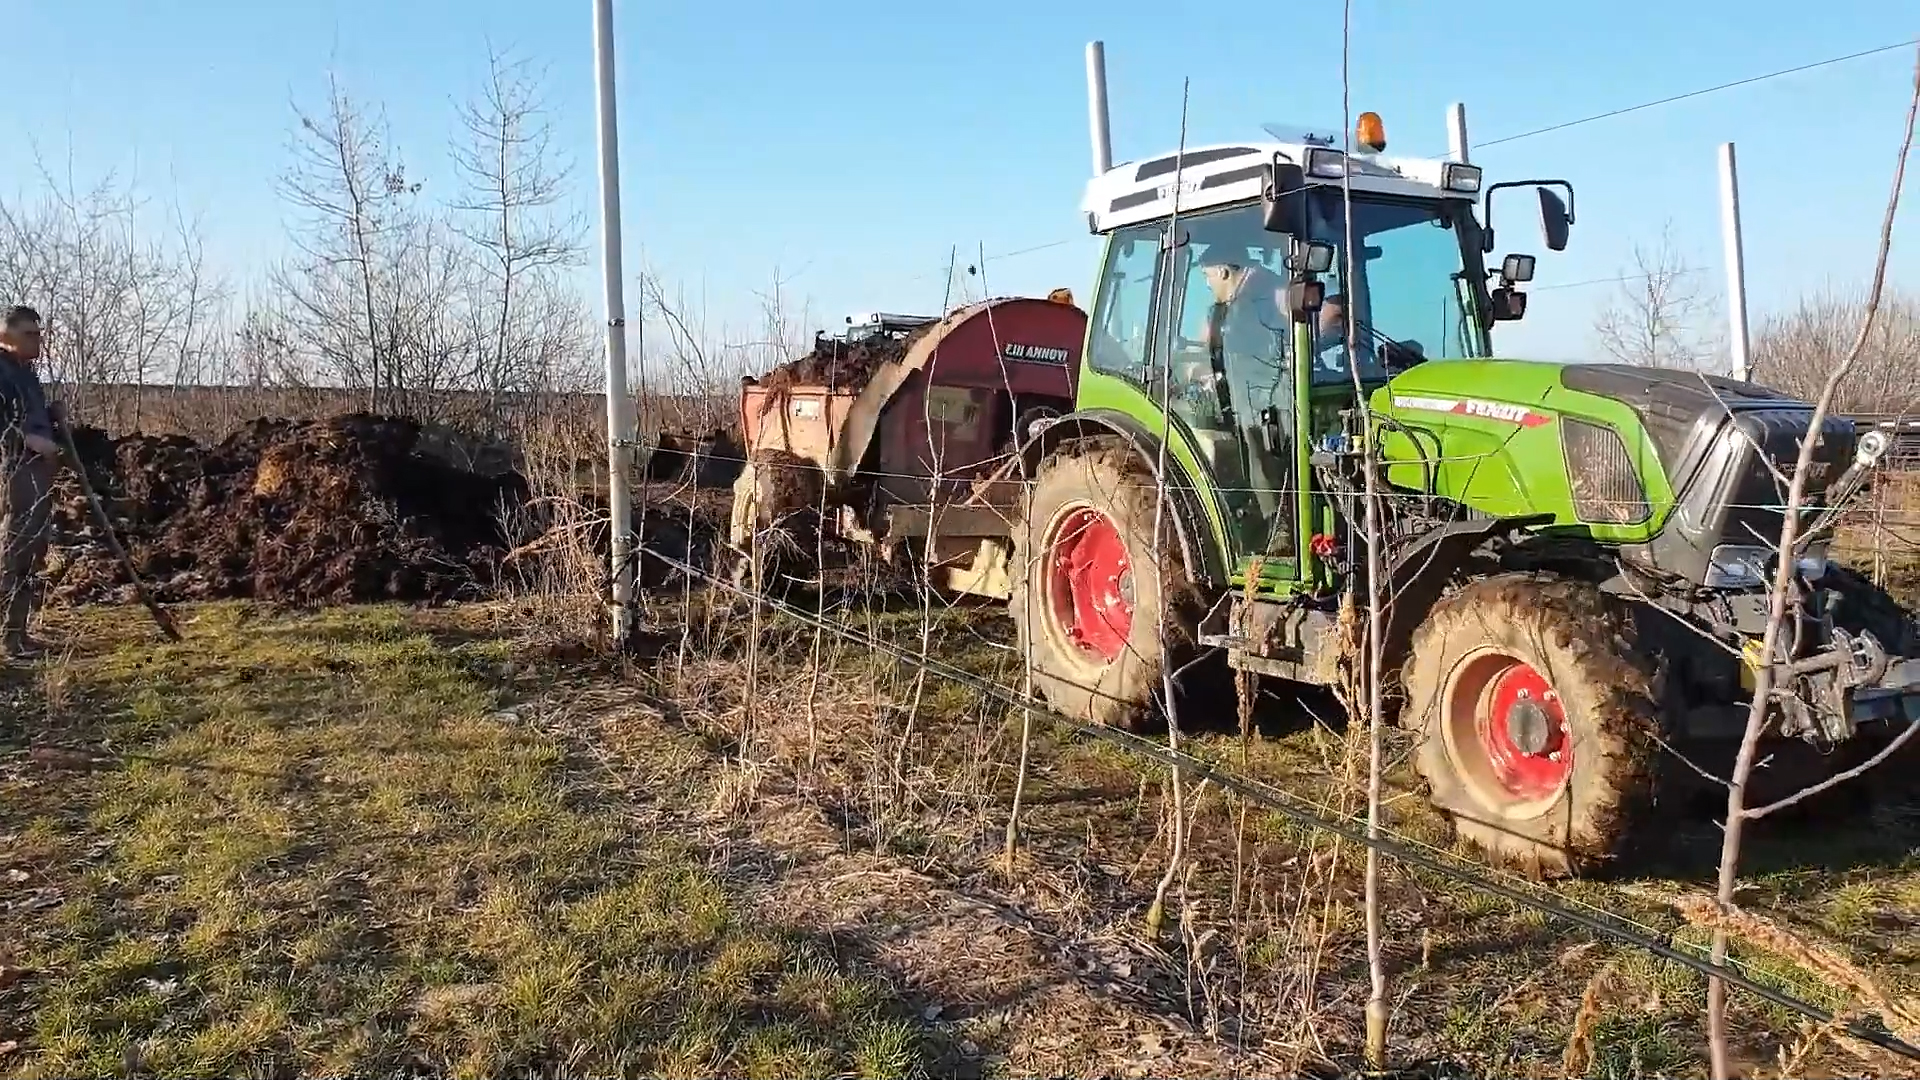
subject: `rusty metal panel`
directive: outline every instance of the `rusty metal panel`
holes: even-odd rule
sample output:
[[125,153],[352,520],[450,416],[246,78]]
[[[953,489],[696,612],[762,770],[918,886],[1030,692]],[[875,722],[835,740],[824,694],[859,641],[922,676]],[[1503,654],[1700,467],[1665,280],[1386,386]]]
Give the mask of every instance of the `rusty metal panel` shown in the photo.
[[748,450],[769,449],[784,450],[825,466],[830,460],[841,439],[847,417],[857,397],[856,393],[813,387],[794,387],[777,389],[747,384],[742,391],[742,419]]
[[[1070,305],[1030,298],[998,298],[969,305],[951,313],[916,340],[903,359],[878,371],[862,392],[859,407],[851,414],[844,442],[836,448],[832,473],[843,477],[856,469],[877,437],[881,444],[885,471],[931,475],[933,462],[925,460],[931,451],[923,386],[966,387],[981,392],[974,400],[989,402],[997,392],[1072,400],[1086,324],[1086,313]],[[942,472],[964,471],[987,460],[999,435],[982,430],[970,461],[942,462]],[[960,450],[959,441],[949,434],[948,458]],[[880,432],[883,423],[896,429],[890,436]],[[904,461],[895,455],[903,451],[911,454]]]

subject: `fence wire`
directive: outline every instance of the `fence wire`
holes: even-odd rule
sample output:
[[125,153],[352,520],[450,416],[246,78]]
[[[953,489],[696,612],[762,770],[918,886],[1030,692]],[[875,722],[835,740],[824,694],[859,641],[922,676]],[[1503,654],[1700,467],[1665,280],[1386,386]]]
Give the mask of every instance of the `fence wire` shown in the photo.
[[1491,877],[1481,869],[1431,849],[1425,852],[1406,839],[1391,835],[1369,836],[1363,820],[1341,818],[1255,778],[1120,729],[1077,720],[1051,708],[1045,702],[1010,689],[924,653],[917,653],[779,598],[759,593],[643,542],[634,545],[635,559],[643,553],[688,577],[783,614],[856,645],[882,653],[933,676],[967,688],[1009,708],[1026,710],[1076,734],[1111,743],[1141,758],[1191,774],[1306,827],[1384,853],[1408,865],[1438,874],[1468,887],[1568,922],[1614,941],[1726,983],[1823,1026],[1830,1025],[1856,1039],[1911,1060],[1920,1061],[1920,1049],[1889,1033],[1856,1022],[1836,1023],[1834,1013],[1751,978],[1737,968],[1692,955],[1637,929],[1610,913],[1582,910],[1559,898]]

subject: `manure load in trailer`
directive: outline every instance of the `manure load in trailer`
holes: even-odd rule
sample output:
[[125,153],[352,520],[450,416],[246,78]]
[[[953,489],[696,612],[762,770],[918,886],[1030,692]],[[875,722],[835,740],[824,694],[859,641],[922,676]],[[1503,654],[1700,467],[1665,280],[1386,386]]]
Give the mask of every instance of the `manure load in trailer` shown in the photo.
[[1003,597],[1006,546],[1020,491],[1015,451],[1037,421],[1071,411],[1087,318],[1064,289],[1046,298],[998,298],[971,304],[938,318],[878,314],[855,320],[848,335],[817,337],[813,350],[761,377],[742,379],[740,414],[749,463],[736,483],[730,544],[744,555],[753,547],[756,533],[776,529],[789,538],[823,528],[830,538],[880,544],[884,559],[923,561],[942,587]]

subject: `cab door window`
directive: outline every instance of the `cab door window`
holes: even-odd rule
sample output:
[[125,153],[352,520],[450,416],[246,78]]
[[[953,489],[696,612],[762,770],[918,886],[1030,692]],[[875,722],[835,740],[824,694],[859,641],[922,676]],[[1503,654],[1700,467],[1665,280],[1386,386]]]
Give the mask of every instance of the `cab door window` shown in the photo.
[[1108,247],[1107,265],[1093,316],[1088,351],[1088,363],[1096,370],[1137,382],[1145,382],[1163,230],[1160,224],[1146,224],[1115,230]]
[[1293,526],[1298,506],[1294,467],[1294,373],[1292,327],[1285,310],[1285,236],[1265,230],[1260,207],[1254,204],[1198,215],[1183,221],[1183,242],[1177,249],[1179,318],[1170,330],[1167,352],[1177,385],[1187,387],[1193,411],[1211,422],[1194,426],[1198,448],[1214,470],[1244,555],[1294,556]]

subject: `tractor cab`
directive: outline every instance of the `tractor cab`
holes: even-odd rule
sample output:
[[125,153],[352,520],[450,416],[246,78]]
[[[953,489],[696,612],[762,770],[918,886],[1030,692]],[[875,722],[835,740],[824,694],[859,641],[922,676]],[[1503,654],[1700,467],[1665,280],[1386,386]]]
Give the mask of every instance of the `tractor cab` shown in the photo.
[[[1474,212],[1483,192],[1480,168],[1463,162],[1387,157],[1384,128],[1377,114],[1362,113],[1349,154],[1331,134],[1266,128],[1273,140],[1209,146],[1114,167],[1089,181],[1083,205],[1091,230],[1107,239],[1095,295],[1078,405],[1117,410],[1174,435],[1169,451],[1190,472],[1227,547],[1236,580],[1257,562],[1259,576],[1281,592],[1314,586],[1314,544],[1328,510],[1311,491],[1310,448],[1351,433],[1356,393],[1370,393],[1413,366],[1442,360],[1487,358],[1493,324],[1523,317],[1534,256],[1511,253],[1490,273],[1493,227]],[[1560,181],[1527,181],[1538,190],[1549,249],[1561,250],[1571,221],[1570,188]]]

